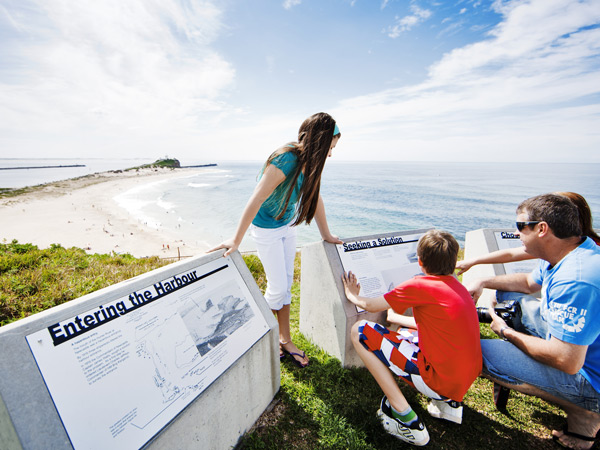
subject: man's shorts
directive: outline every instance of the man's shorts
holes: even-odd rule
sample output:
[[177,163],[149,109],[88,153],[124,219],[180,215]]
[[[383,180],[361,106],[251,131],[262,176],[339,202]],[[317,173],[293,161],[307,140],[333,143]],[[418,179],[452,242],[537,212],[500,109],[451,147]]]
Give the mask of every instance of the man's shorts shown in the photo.
[[[483,339],[481,343],[483,362],[483,373],[503,382],[516,385],[528,384],[589,411],[600,412],[600,394],[580,372],[572,375],[539,362],[527,355],[513,344],[499,339]],[[497,291],[497,299],[499,303],[514,299],[519,302],[522,311],[521,326],[516,327],[517,331],[545,339],[547,334],[548,325],[540,313],[540,300],[522,293]]]
[[437,400],[449,400],[448,398],[438,394],[427,386],[421,377],[417,362],[420,355],[420,350],[418,346],[418,333],[415,329],[401,328],[396,333],[375,322],[364,320],[359,323],[359,339],[363,346],[377,356],[393,373],[428,397]]

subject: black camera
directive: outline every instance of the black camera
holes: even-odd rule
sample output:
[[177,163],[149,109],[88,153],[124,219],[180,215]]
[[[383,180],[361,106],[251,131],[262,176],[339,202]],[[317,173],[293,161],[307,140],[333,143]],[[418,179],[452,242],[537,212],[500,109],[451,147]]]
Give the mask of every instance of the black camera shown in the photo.
[[[520,327],[522,314],[520,304],[516,301],[513,300],[497,304],[494,309],[497,315],[503,319],[509,327],[514,328]],[[477,312],[479,323],[491,323],[492,320],[487,307],[477,307]]]

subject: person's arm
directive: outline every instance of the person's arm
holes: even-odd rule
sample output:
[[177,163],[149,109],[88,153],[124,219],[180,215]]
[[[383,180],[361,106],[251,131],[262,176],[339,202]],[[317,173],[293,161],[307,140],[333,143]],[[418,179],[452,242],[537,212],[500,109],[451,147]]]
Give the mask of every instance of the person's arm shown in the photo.
[[417,329],[415,318],[411,316],[407,316],[396,312],[390,307],[387,314],[387,321],[391,323],[400,325],[401,327],[408,328],[412,328]]
[[338,236],[333,235],[330,231],[327,223],[324,204],[323,200],[320,194],[319,195],[318,202],[314,218],[316,222],[323,240],[335,244],[339,244],[343,243]]
[[502,275],[491,277],[478,279],[466,285],[466,287],[475,302],[478,300],[481,295],[484,288],[506,291],[511,291],[520,292],[528,294],[532,294],[538,292],[542,287],[534,281],[531,274],[517,273],[518,274]]
[[342,279],[344,286],[346,296],[350,302],[363,309],[369,312],[378,312],[383,311],[389,308],[389,305],[384,297],[371,298],[359,296],[360,289],[360,285],[355,275],[351,271],[347,273],[349,274],[343,273]]
[[520,261],[534,259],[535,257],[526,252],[524,247],[516,247],[518,248],[513,248],[495,251],[488,254],[462,261],[458,261],[455,268],[458,269],[457,275],[460,275],[469,270],[472,266],[480,264],[486,264],[507,263]]
[[554,368],[570,374],[575,374],[582,368],[585,360],[587,350],[587,346],[574,344],[565,342],[552,336],[549,341],[544,339],[519,332],[507,326],[506,322],[496,314],[494,308],[497,302],[493,302],[492,306],[489,309],[489,313],[492,319],[490,326],[492,330],[502,338],[506,339],[522,351],[537,361]]
[[239,248],[245,234],[261,206],[268,198],[279,184],[285,180],[286,176],[280,169],[270,163],[266,168],[252,195],[248,201],[244,209],[233,238],[224,241],[219,245],[206,252],[212,252],[221,249],[227,249],[223,256],[227,256]]

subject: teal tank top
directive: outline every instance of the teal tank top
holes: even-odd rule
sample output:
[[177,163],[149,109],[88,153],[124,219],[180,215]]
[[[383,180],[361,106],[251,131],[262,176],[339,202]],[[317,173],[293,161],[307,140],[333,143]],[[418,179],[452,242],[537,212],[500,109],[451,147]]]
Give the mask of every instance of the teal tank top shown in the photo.
[[294,173],[298,164],[298,160],[296,154],[290,151],[276,156],[271,162],[274,166],[278,168],[285,174],[286,178],[273,192],[265,202],[261,206],[256,216],[252,222],[256,226],[262,228],[278,228],[288,224],[293,220],[295,213],[300,191],[304,178],[304,174],[300,173],[284,214],[280,220],[275,219],[281,211],[291,184]]

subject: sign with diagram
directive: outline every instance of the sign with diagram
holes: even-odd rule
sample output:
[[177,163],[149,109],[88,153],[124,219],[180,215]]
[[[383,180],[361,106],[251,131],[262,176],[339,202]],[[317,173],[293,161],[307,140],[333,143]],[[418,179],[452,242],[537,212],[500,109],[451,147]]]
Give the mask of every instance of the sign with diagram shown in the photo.
[[181,273],[171,273],[169,277],[122,297],[28,335],[26,339],[74,449],[129,449],[142,447],[201,393],[268,331],[269,326],[230,257],[214,260]]

